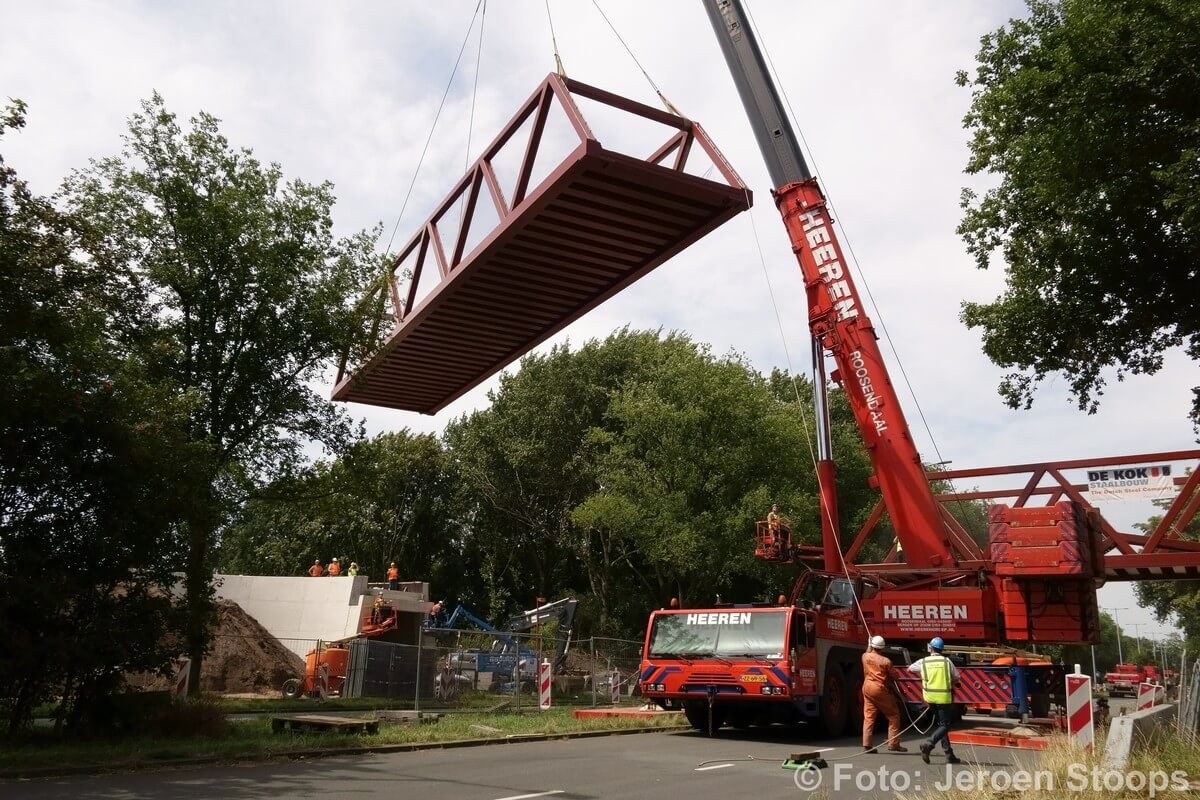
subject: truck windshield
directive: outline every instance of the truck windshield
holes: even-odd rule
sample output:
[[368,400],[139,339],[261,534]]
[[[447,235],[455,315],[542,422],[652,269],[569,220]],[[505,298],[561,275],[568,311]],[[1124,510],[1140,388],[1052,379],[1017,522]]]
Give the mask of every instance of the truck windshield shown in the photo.
[[750,657],[781,658],[786,649],[784,640],[786,612],[725,611],[670,614],[661,614],[655,617],[647,656],[651,658],[674,657],[741,656]]

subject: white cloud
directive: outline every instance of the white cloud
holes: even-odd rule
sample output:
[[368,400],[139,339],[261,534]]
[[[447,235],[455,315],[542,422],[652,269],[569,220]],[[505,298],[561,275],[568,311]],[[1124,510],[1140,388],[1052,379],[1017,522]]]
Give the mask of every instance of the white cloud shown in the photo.
[[[954,70],[971,67],[979,36],[1021,11],[1021,4],[947,4],[933,0],[900,4],[759,2],[750,5],[801,125],[943,456],[961,467],[1180,449],[1194,445],[1186,415],[1196,366],[1177,353],[1159,375],[1112,385],[1099,415],[1086,417],[1068,403],[1061,381],[1044,387],[1032,412],[1008,411],[994,390],[1002,373],[980,353],[978,337],[957,322],[960,301],[990,298],[1001,284],[999,273],[978,272],[954,233],[967,150],[961,121],[970,97],[953,83]],[[5,139],[5,156],[39,191],[50,192],[70,169],[117,150],[125,119],[156,88],[184,118],[202,109],[218,115],[230,140],[282,164],[289,175],[334,180],[340,200],[335,221],[344,233],[381,222],[391,231],[475,5],[474,0],[451,0],[437,4],[312,2],[20,4],[7,9],[0,35],[0,86],[31,104],[27,131]],[[797,370],[808,369],[802,282],[769,196],[769,182],[705,14],[695,0],[660,2],[608,0],[602,6],[645,67],[673,103],[701,123],[756,194],[754,218]],[[720,352],[740,350],[764,371],[785,361],[749,217],[742,215],[551,341],[602,336],[619,326],[680,328]],[[488,5],[471,159],[554,65],[543,0],[494,0]],[[564,63],[571,76],[649,103],[657,103],[645,80],[590,3],[550,2]],[[463,171],[475,65],[472,39],[396,240],[405,241]],[[439,432],[448,420],[483,404],[494,377],[434,417],[353,406],[374,431],[401,428]],[[922,452],[932,461],[933,446],[902,386],[902,399]],[[1125,526],[1139,513],[1117,509]]]

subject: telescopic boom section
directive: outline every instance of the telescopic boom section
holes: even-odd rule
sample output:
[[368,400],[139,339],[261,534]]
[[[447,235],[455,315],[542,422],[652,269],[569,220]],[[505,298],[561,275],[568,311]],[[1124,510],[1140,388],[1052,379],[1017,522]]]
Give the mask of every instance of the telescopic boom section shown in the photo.
[[805,279],[811,333],[832,356],[837,367],[830,377],[842,386],[872,460],[876,480],[910,567],[949,567],[954,563],[944,522],[925,476],[925,471],[880,352],[873,325],[865,313],[839,246],[824,199],[814,178],[804,182],[788,184],[776,190],[775,197]]
[[[796,135],[783,109],[739,0],[703,0],[776,188],[773,192],[805,280],[811,334],[816,342],[833,357],[836,367],[831,377],[843,387],[870,455],[883,500],[911,568],[950,568],[955,562],[946,528],[879,349],[873,325],[867,317],[835,233],[824,196],[806,165]],[[836,552],[831,553],[830,530],[825,525],[825,569],[841,571]]]

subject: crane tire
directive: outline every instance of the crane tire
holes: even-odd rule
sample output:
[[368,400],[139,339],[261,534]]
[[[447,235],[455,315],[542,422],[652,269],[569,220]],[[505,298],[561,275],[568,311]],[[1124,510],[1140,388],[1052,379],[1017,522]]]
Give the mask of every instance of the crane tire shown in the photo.
[[838,663],[832,662],[827,665],[823,689],[820,700],[820,717],[823,730],[829,738],[839,738],[845,730],[851,700],[849,696],[847,682]]

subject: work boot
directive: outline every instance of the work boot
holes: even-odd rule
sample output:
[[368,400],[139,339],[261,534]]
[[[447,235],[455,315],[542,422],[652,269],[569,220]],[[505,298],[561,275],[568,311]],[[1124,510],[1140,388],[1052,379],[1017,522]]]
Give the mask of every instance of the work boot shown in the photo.
[[900,745],[895,745],[897,746],[887,748],[889,752],[904,753],[909,752],[907,748]]
[[947,754],[946,759],[947,764],[958,764],[962,763],[960,759],[952,752]]
[[874,754],[878,753],[878,746],[870,746],[864,745],[864,754]]
[[919,749],[922,759],[925,764],[930,764],[930,755],[932,748],[929,744],[922,744]]

